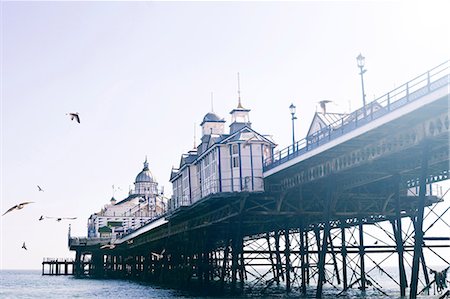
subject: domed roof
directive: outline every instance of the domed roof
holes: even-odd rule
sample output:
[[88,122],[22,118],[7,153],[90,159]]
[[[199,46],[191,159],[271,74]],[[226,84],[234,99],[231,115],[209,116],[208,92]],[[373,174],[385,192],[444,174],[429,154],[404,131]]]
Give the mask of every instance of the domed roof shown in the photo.
[[147,158],[144,163],[144,167],[142,171],[138,174],[136,178],[135,183],[144,182],[154,182],[153,176],[148,167],[148,165]]
[[206,122],[225,122],[224,120],[219,117],[219,116],[212,112],[208,112],[204,117],[201,125]]

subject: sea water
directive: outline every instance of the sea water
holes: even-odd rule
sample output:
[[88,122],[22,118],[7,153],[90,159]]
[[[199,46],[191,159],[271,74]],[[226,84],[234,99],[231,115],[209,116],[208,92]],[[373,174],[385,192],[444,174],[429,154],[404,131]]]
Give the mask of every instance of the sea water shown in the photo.
[[[274,288],[265,290],[255,289],[251,291],[247,291],[246,294],[237,296],[224,293],[218,294],[209,294],[207,290],[182,291],[165,288],[147,283],[126,280],[108,279],[100,279],[76,278],[72,276],[42,276],[40,270],[2,270],[0,273],[0,298],[18,298],[22,299],[31,298],[40,298],[44,299],[49,298],[103,298],[107,299],[124,298],[162,298],[303,298],[298,290],[294,289],[291,293],[287,294],[281,289]],[[341,298],[345,299],[354,298],[400,298],[398,287],[393,286],[388,286],[388,279],[382,289],[388,296],[381,293],[370,287],[365,293],[355,289],[350,290],[344,294],[337,296],[339,290],[325,286],[324,293],[324,298]],[[314,288],[309,288],[307,298],[314,298]],[[419,298],[428,298],[432,299],[439,298],[439,294],[427,296],[419,296]],[[383,286],[384,278],[381,276],[376,279]]]

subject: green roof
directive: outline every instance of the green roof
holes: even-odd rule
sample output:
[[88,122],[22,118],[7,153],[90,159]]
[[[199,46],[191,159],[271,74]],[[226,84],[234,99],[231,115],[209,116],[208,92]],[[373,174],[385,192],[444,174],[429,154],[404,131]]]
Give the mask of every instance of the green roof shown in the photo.
[[122,225],[122,221],[108,221],[107,224],[110,227],[121,227]]

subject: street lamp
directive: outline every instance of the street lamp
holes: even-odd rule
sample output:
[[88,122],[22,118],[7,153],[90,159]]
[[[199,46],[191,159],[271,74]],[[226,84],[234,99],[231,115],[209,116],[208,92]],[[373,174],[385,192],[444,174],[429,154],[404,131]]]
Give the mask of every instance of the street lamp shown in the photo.
[[360,69],[361,82],[362,86],[363,104],[363,109],[364,117],[366,117],[366,102],[365,97],[364,84],[363,75],[367,70],[364,69],[365,61],[365,57],[361,55],[361,52],[357,57],[357,64]]
[[289,107],[290,112],[292,117],[292,141],[293,151],[295,151],[295,137],[294,124],[294,120],[298,119],[297,118],[295,115],[296,111],[296,106],[292,103]]

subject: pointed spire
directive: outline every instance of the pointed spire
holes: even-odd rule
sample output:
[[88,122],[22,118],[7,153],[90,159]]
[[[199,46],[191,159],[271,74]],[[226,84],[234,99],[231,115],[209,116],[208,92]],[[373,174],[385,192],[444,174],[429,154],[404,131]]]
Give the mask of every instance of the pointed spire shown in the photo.
[[237,93],[238,91],[238,104],[237,108],[239,109],[243,109],[243,107],[241,103],[240,85],[240,75],[238,71],[237,76],[238,84],[238,88]]

